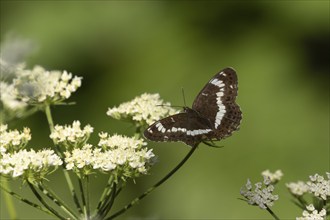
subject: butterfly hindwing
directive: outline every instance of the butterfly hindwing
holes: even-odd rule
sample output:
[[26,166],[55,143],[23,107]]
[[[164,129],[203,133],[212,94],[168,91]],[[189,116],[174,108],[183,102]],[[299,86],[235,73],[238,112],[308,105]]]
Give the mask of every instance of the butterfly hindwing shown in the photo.
[[207,134],[212,132],[211,124],[204,118],[199,116],[198,113],[189,108],[185,108],[185,112],[181,113],[167,117],[156,122],[150,126],[144,131],[144,136],[150,140],[157,141],[180,141],[185,143],[188,145],[193,146],[201,142],[201,139],[205,139]]

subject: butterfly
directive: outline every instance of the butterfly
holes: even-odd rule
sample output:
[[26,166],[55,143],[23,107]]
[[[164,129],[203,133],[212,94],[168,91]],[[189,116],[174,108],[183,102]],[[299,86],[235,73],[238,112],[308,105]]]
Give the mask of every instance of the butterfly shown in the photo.
[[238,91],[238,82],[237,75],[234,69],[230,68],[225,68],[215,75],[204,87],[198,94],[193,103],[192,108],[186,107],[183,108],[183,112],[169,116],[153,123],[145,130],[144,135],[147,139],[154,141],[164,141],[162,142],[178,141],[183,142],[188,145],[193,147],[196,146],[202,142],[208,145],[213,146],[210,142],[221,140],[229,136],[235,131],[239,129],[240,123],[242,118],[242,114],[239,105],[235,103]]

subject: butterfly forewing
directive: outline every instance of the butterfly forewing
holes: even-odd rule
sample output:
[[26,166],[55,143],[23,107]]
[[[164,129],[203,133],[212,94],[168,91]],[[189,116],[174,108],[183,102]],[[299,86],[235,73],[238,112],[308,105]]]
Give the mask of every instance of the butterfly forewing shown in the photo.
[[[209,135],[208,137],[214,139],[221,139],[230,135],[234,131],[238,129],[241,119],[241,112],[239,106],[235,102],[237,96],[238,84],[237,76],[235,71],[231,68],[226,68],[221,71],[214,76],[204,87],[197,96],[193,104],[192,108],[198,112],[202,115],[207,117],[214,126],[214,133]],[[230,129],[226,129],[228,126]]]

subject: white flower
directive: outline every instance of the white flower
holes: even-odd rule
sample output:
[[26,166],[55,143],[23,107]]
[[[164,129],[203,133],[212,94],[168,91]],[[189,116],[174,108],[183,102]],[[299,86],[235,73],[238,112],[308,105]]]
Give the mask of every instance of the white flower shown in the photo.
[[72,152],[67,151],[64,153],[65,155],[66,169],[70,170],[75,168],[81,169],[85,167],[86,166],[90,165],[93,160],[94,154],[93,156],[93,152],[92,145],[86,144],[81,149],[77,148],[72,150]]
[[124,149],[131,148],[135,149],[139,147],[147,145],[148,144],[141,139],[132,138],[124,137],[120,135],[114,134],[113,136],[109,136],[106,132],[103,132],[99,134],[100,140],[98,146],[102,146],[103,148],[107,148],[111,149],[120,147],[120,148]]
[[287,183],[286,185],[287,187],[293,195],[300,196],[301,196],[306,193],[308,192],[309,188],[307,184],[302,181],[298,181],[297,183],[291,182],[293,183]]
[[3,154],[3,156],[0,160],[0,174],[10,175],[8,176],[16,177],[24,175],[25,178],[31,178],[40,179],[42,178],[51,171],[50,168],[53,167],[53,169],[62,164],[62,162],[59,156],[55,154],[53,150],[42,150],[35,152],[32,148],[29,152],[25,149],[19,151],[12,154]]
[[68,170],[72,170],[77,173],[82,173],[86,175],[92,172],[90,170],[98,170],[102,172],[113,174],[116,178],[120,178],[124,179],[137,177],[141,174],[146,174],[149,169],[154,162],[154,155],[151,150],[144,147],[147,144],[140,139],[131,138],[118,135],[110,136],[106,133],[100,133],[101,140],[98,145],[102,148],[97,148],[87,144],[80,148],[73,149],[72,151],[65,151],[65,157],[66,167]]
[[277,182],[282,178],[283,174],[281,170],[277,170],[273,173],[272,173],[268,170],[266,170],[262,172],[262,176],[269,178],[269,179],[272,183],[276,183]]
[[1,81],[0,82],[0,101],[2,102],[3,106],[3,108],[6,108],[12,111],[19,111],[24,109],[27,105],[26,103],[19,100],[18,99],[17,95],[15,92],[15,88],[13,84],[9,84],[5,82]]
[[109,108],[106,114],[116,119],[126,119],[131,120],[137,125],[135,126],[149,125],[158,120],[169,115],[177,113],[177,111],[171,107],[170,108],[170,103],[164,101],[160,98],[159,94],[151,94],[145,93],[139,96],[128,102],[123,103],[117,107]]
[[241,188],[240,194],[246,198],[249,205],[258,205],[260,208],[265,209],[269,208],[269,207],[273,206],[274,202],[275,201],[279,199],[278,195],[273,195],[272,193],[274,189],[274,186],[270,184],[269,178],[265,177],[264,178],[264,182],[259,182],[255,184],[255,188],[254,191],[251,183],[249,179],[248,179],[246,184],[245,186]]
[[61,102],[70,97],[72,93],[76,91],[81,84],[81,77],[76,77],[72,80],[72,74],[65,71],[62,72],[58,71],[47,71],[43,68],[39,66],[35,66],[32,70],[28,70],[24,69],[18,72],[18,77],[14,81],[15,86],[17,95],[20,99],[31,104],[47,102],[56,103]]
[[71,147],[80,146],[86,143],[87,140],[89,139],[90,135],[93,131],[93,127],[89,126],[91,125],[86,125],[82,130],[80,121],[75,121],[70,125],[59,126],[61,125],[55,125],[54,130],[50,135],[50,137],[54,142],[63,146],[67,148],[67,147]]
[[24,128],[22,132],[21,132],[17,130],[7,130],[8,126],[1,123],[0,128],[0,153],[6,153],[7,151],[12,152],[16,151],[25,147],[28,142],[31,138],[30,129],[28,128]]
[[324,200],[328,200],[326,199],[330,197],[330,179],[328,175],[328,180],[326,180],[323,176],[316,174],[312,176],[310,176],[310,180],[312,181],[308,181],[307,184],[309,188],[309,192],[314,194],[314,196],[318,197]]
[[314,208],[313,204],[311,204],[307,206],[306,207],[307,210],[304,210],[302,214],[304,216],[302,217],[297,217],[296,220],[325,220],[326,218],[326,211],[327,210],[323,209],[319,212]]

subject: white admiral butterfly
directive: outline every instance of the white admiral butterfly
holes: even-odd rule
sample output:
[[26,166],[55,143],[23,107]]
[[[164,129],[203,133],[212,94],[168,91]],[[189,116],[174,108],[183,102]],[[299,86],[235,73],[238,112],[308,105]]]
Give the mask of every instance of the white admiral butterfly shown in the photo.
[[144,135],[147,139],[154,141],[180,141],[192,146],[197,146],[200,142],[213,146],[205,141],[221,140],[229,136],[235,131],[239,129],[240,122],[242,118],[242,114],[240,108],[235,102],[238,90],[238,82],[235,70],[231,68],[225,68],[214,76],[204,87],[196,97],[191,108],[185,107],[183,112],[165,118],[155,122],[145,130]]

